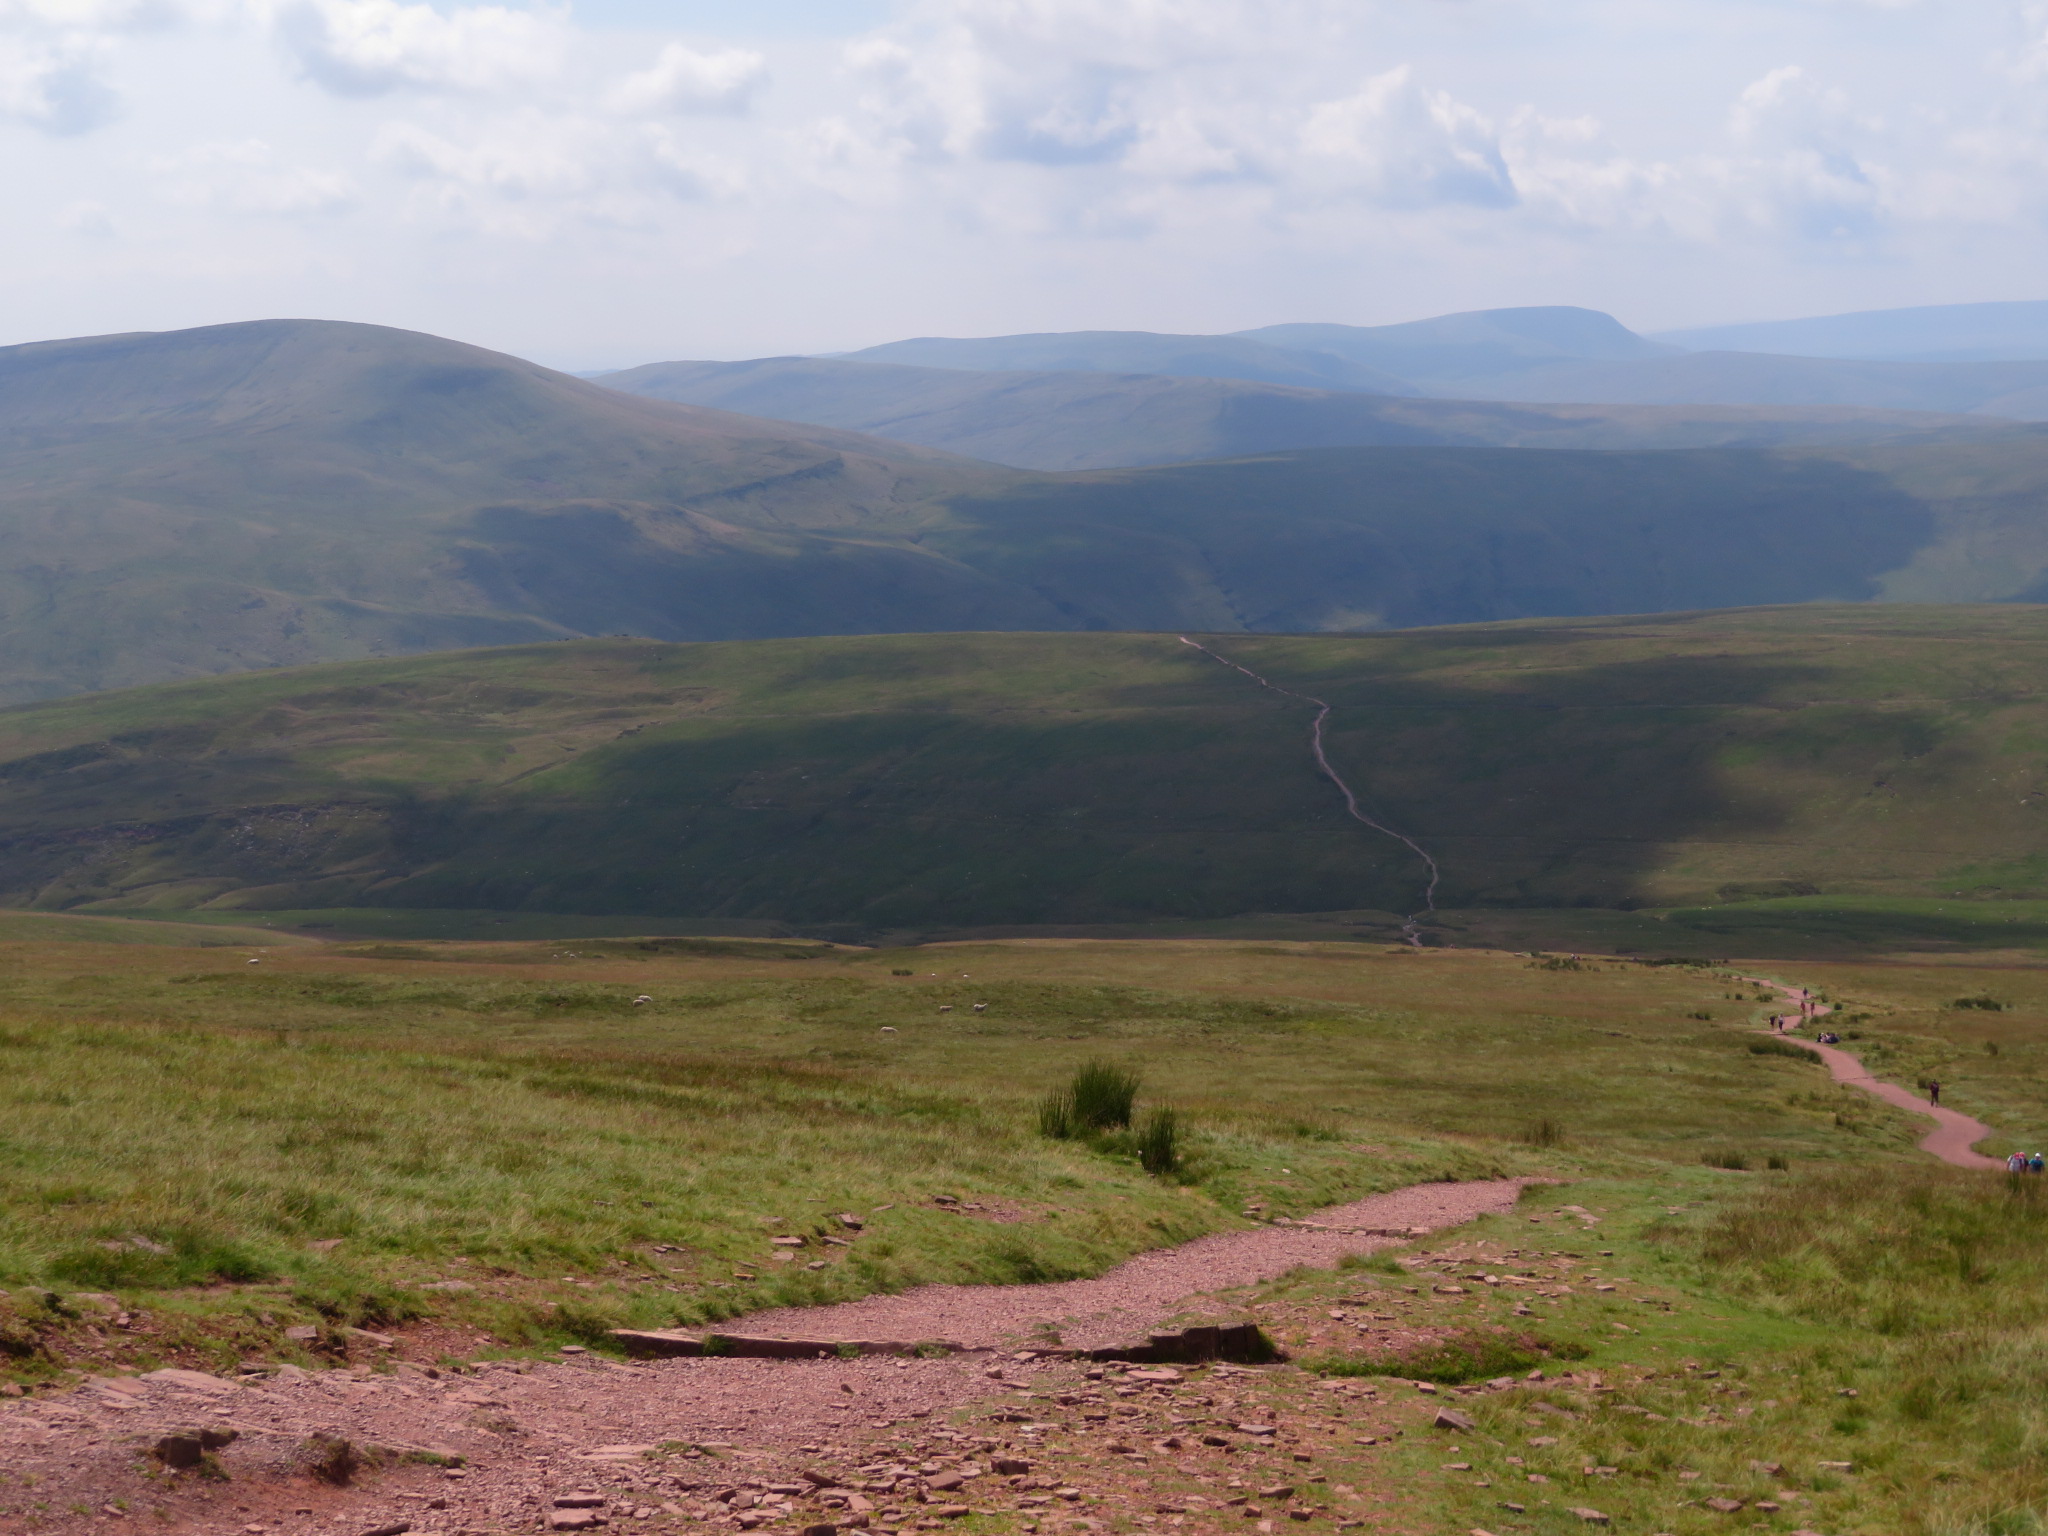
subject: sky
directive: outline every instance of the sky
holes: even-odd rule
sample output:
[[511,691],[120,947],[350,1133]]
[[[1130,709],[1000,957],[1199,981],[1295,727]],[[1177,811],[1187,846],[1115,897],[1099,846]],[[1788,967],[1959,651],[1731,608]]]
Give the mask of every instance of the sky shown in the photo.
[[290,315],[425,329],[572,369],[850,349],[907,336],[1089,329],[1219,332],[1296,320],[1376,324],[1510,304],[1586,304],[1642,330],[1911,305],[2048,296],[2048,0],[547,0],[0,0],[0,343]]

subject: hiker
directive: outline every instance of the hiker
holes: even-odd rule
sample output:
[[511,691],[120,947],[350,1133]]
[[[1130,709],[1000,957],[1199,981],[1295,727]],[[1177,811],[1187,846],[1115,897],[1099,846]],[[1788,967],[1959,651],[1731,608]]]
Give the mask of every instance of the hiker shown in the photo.
[[2028,1161],[2027,1166],[2029,1172],[2036,1174],[2041,1174],[2048,1163],[2044,1163],[2043,1153],[2036,1151]]
[[1927,1085],[1930,1106],[1940,1106],[1940,1085],[1938,1081],[1930,1080]]
[[2018,1152],[2014,1152],[2007,1157],[2007,1173],[2015,1174],[2027,1171],[2029,1164],[2027,1156]]

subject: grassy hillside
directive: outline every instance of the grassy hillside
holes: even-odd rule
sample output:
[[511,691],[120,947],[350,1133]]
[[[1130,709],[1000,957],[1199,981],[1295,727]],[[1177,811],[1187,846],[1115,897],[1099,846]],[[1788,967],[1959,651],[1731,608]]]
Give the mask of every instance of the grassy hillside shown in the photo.
[[[1307,755],[1308,706],[1257,688],[1168,635],[914,635],[702,645],[589,641],[277,672],[20,707],[0,714],[0,831],[9,900],[47,910],[426,908],[687,917],[868,934],[977,926],[1198,920],[1251,912],[1356,912],[1366,934],[1419,902],[1414,855],[1351,821]],[[1752,612],[1519,624],[1365,636],[1217,637],[1212,645],[1288,686],[1332,701],[1331,754],[1382,817],[1421,841],[1443,865],[1445,907],[1653,905],[1793,895],[2041,895],[2048,840],[2039,824],[2048,610],[1804,607]]]
[[[908,448],[628,397],[514,359],[411,332],[318,322],[263,322],[0,348],[0,527],[0,698],[18,699],[279,664],[631,629],[674,637],[798,632],[814,628],[902,630],[915,607],[928,625],[1056,623],[1047,605],[921,558],[907,544],[935,495],[1001,475]],[[553,553],[566,544],[584,553],[583,565],[565,569]]]
[[[1682,1171],[1727,1146],[1821,1163],[1894,1154],[1911,1144],[1904,1117],[1814,1082],[1811,1067],[1745,1049],[1753,1002],[1704,969],[1621,965],[1558,972],[1509,956],[1359,952],[1356,947],[1022,944],[812,955],[570,954],[527,946],[422,946],[409,958],[269,950],[254,968],[239,954],[11,946],[0,952],[0,1045],[13,1172],[0,1196],[0,1284],[121,1292],[140,1326],[97,1339],[27,1294],[3,1306],[13,1369],[44,1375],[53,1363],[22,1345],[41,1329],[75,1348],[147,1361],[180,1350],[312,1353],[279,1337],[296,1322],[400,1324],[425,1312],[460,1318],[494,1347],[586,1338],[620,1322],[706,1321],[762,1304],[828,1300],[935,1279],[1001,1281],[1093,1273],[1132,1251],[1235,1226],[1247,1201],[1286,1216],[1396,1184],[1524,1171]],[[1105,1057],[1140,1069],[1146,1103],[1174,1103],[1191,1122],[1177,1178],[1147,1178],[1126,1149],[1039,1137],[1035,1101],[1083,1060]],[[804,1232],[838,1210],[871,1212],[865,1234],[814,1270],[773,1264],[769,1231]],[[934,1194],[996,1204],[1017,1219],[990,1223],[938,1209]],[[1569,1123],[1570,1150],[1516,1145],[1544,1117]],[[1993,1061],[1978,1076],[2008,1084],[2020,1069]],[[435,1294],[418,1287],[453,1277],[471,1288]]]
[[1095,372],[992,372],[794,357],[734,362],[670,362],[603,375],[598,382],[633,394],[784,420],[848,429],[1022,468],[1059,471],[1154,465],[1299,449],[1365,446],[1416,446],[1629,449],[1849,444],[1883,441],[1983,441],[2032,429],[1986,418],[1831,407],[1701,407],[1530,405],[1385,397],[1238,380]]

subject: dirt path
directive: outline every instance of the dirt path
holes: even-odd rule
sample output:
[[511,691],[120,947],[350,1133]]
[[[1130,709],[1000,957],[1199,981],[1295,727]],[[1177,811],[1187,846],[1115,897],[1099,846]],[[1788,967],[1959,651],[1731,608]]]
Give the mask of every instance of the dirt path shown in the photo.
[[[1039,1505],[1072,1474],[1090,1482],[1092,1502],[1111,1502],[1122,1492],[1091,1456],[1048,1458],[1035,1430],[1008,1421],[1075,1417],[1063,1405],[1101,1397],[1103,1370],[1069,1359],[1020,1362],[988,1352],[934,1359],[773,1360],[708,1358],[624,1364],[581,1352],[562,1362],[505,1361],[453,1369],[402,1340],[375,1365],[316,1371],[266,1365],[228,1376],[181,1370],[89,1380],[78,1389],[0,1400],[0,1533],[21,1529],[15,1488],[61,1492],[62,1508],[37,1504],[34,1530],[71,1536],[144,1512],[155,1531],[253,1536],[391,1536],[404,1532],[481,1536],[562,1526],[555,1502],[601,1488],[610,1523],[679,1536],[703,1525],[791,1536],[809,1522],[868,1524],[880,1536],[916,1521],[938,1527],[922,1508],[845,1522],[847,1510],[819,1508],[802,1467],[837,1466],[836,1480],[869,1488],[931,1477],[956,1464],[979,1476],[998,1447],[1012,1447],[1039,1476],[988,1477],[980,1492]],[[1313,1219],[1224,1233],[1139,1257],[1096,1279],[1041,1286],[932,1287],[837,1307],[754,1314],[747,1332],[952,1338],[987,1351],[1050,1323],[1071,1346],[1140,1341],[1150,1327],[1205,1303],[1203,1293],[1274,1278],[1300,1265],[1325,1265],[1513,1207],[1523,1181],[1420,1185],[1317,1212]],[[238,1437],[217,1452],[219,1476],[153,1472],[148,1447],[210,1426]],[[320,1439],[361,1447],[370,1460],[346,1487],[325,1483],[307,1472]],[[1145,1423],[1117,1419],[1122,1430],[1164,1436],[1186,1420],[1164,1418],[1180,1377],[1170,1370]],[[1389,1349],[1413,1345],[1412,1321],[1386,1320],[1368,1341]],[[990,1412],[990,1401],[1022,1391],[1033,1412]],[[849,1470],[871,1459],[902,1464],[883,1476]],[[938,1481],[916,1500],[965,1497]],[[1137,1413],[1116,1388],[1114,1414]],[[963,1434],[968,1412],[984,1424]]]
[[1136,1341],[1203,1293],[1271,1279],[1299,1266],[1330,1267],[1347,1254],[1368,1252],[1429,1232],[1513,1208],[1522,1180],[1419,1185],[1323,1210],[1301,1222],[1216,1234],[1173,1248],[1144,1253],[1098,1278],[1053,1284],[1000,1286],[931,1286],[829,1307],[769,1311],[748,1316],[731,1331],[816,1337],[942,1338],[980,1348],[1021,1341],[1042,1325],[1057,1328],[1064,1344],[1082,1349]]
[[[1837,1047],[1802,1040],[1798,1043],[1815,1052],[1828,1068],[1834,1081],[1857,1088],[1897,1107],[1933,1118],[1936,1127],[1918,1143],[1922,1150],[1952,1166],[1976,1169],[2004,1169],[2004,1162],[1973,1151],[1974,1144],[1994,1134],[1991,1127],[1956,1110],[1930,1104],[1909,1088],[1875,1078],[1854,1055]],[[1804,1017],[1816,1019],[1833,1011],[1828,1006],[1812,1002],[1811,991],[1762,978],[1744,977],[1745,981],[1775,989],[1794,1005],[1811,1004],[1811,1013],[1774,1016],[1771,1033],[1780,1033],[1782,1026],[1800,1024]]]
[[1412,838],[1366,815],[1355,792],[1329,761],[1325,744],[1326,723],[1334,707],[1321,698],[1288,689],[1182,635],[1180,641],[1213,660],[1244,675],[1270,691],[1317,706],[1318,710],[1311,727],[1311,750],[1321,772],[1340,790],[1350,816],[1375,831],[1404,845],[1420,859],[1429,871],[1421,912],[1409,914],[1402,928],[1408,943],[1421,946],[1418,920],[1422,913],[1436,911],[1434,897],[1442,876],[1435,859]]

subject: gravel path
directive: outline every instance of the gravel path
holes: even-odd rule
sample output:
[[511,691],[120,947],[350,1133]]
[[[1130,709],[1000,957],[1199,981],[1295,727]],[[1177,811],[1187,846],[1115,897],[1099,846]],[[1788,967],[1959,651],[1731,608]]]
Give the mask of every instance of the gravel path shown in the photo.
[[[1974,1144],[1994,1134],[1991,1127],[1955,1110],[1930,1104],[1905,1087],[1875,1078],[1856,1056],[1836,1047],[1803,1040],[1798,1042],[1815,1052],[1826,1064],[1834,1081],[1857,1088],[1897,1107],[1933,1118],[1936,1127],[1918,1143],[1922,1150],[1952,1166],[1976,1169],[2004,1169],[2003,1161],[1974,1152]],[[1810,991],[1761,978],[1741,978],[1779,991],[1793,1004],[1812,1004],[1806,1017],[1814,1020],[1833,1011],[1829,1006],[1811,1002]],[[1772,1019],[1772,1033],[1777,1034],[1780,1026],[1801,1024],[1801,1015],[1783,1015]]]
[[765,1311],[731,1324],[728,1332],[826,1338],[944,1339],[972,1346],[995,1346],[1020,1340],[1040,1324],[1055,1325],[1065,1345],[1084,1348],[1139,1342],[1153,1326],[1182,1310],[1192,1296],[1273,1278],[1299,1266],[1329,1267],[1345,1255],[1368,1253],[1418,1235],[1512,1208],[1525,1180],[1418,1185],[1319,1211],[1305,1221],[1211,1235],[1174,1248],[1148,1252],[1095,1279],[1040,1285],[986,1286],[933,1285],[830,1307]]

